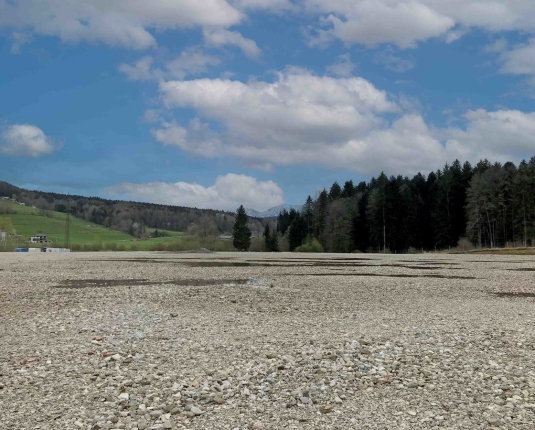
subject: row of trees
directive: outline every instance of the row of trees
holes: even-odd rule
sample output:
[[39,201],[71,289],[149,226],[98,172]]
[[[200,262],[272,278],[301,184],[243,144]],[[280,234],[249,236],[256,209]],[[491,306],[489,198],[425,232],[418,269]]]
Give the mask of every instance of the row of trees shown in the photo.
[[301,211],[284,211],[278,216],[276,230],[280,238],[287,239],[290,252],[315,238],[327,252],[404,252],[410,250],[434,250],[457,246],[461,238],[466,237],[479,247],[492,247],[512,245],[531,245],[535,240],[535,157],[528,162],[499,164],[492,164],[487,160],[480,161],[476,166],[458,161],[426,176],[419,173],[412,178],[397,176],[387,177],[384,173],[368,182],[362,182],[356,185],[347,180],[342,188],[337,182],[328,191],[324,189],[314,199],[309,196]]

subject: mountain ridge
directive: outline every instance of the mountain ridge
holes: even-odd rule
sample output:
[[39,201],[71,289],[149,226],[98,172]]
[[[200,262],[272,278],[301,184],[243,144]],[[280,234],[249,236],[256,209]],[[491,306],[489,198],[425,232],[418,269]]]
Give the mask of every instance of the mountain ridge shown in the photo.
[[283,204],[268,209],[265,211],[258,211],[254,209],[248,208],[245,209],[248,216],[258,218],[275,218],[284,210],[290,211],[292,209],[299,211],[302,209],[302,205]]

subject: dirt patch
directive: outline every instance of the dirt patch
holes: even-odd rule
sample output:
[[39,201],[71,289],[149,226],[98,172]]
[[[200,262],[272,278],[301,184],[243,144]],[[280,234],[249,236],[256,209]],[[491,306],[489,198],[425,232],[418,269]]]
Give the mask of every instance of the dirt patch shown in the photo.
[[400,263],[406,263],[420,265],[424,266],[427,265],[440,265],[444,266],[445,265],[449,265],[453,266],[455,265],[459,265],[459,263],[451,262],[446,261],[448,260],[417,260],[419,261],[413,260],[399,260]]
[[535,298],[535,293],[521,292],[499,292],[495,293],[491,293],[494,295],[498,297],[505,298]]
[[311,273],[293,274],[289,273],[287,274],[277,274],[277,276],[311,276],[324,277],[333,276],[342,277],[380,277],[403,278],[423,278],[446,279],[451,279],[472,280],[479,279],[475,277],[463,276],[449,276],[436,274],[428,275],[395,274],[366,273]]
[[97,279],[88,279],[86,280],[65,280],[59,285],[54,286],[53,288],[68,289],[94,288],[128,286],[152,286],[165,285],[188,286],[204,286],[227,285],[255,285],[259,283],[259,280],[243,279],[221,279],[217,280],[203,279],[186,279],[162,281],[152,281],[145,279],[129,279],[119,280]]

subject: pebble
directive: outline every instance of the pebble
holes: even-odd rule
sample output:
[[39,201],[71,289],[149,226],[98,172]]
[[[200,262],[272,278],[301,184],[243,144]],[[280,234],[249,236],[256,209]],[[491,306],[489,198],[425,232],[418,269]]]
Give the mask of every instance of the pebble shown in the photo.
[[[509,257],[492,265],[476,255],[377,256],[354,270],[382,275],[363,277],[278,276],[275,289],[261,289],[262,283],[219,286],[174,286],[170,280],[185,277],[213,279],[234,273],[236,279],[252,275],[256,268],[194,268],[165,265],[106,263],[107,256],[99,253],[97,262],[80,253],[36,264],[43,279],[42,286],[10,271],[27,266],[7,255],[0,259],[0,292],[14,321],[0,341],[0,351],[7,351],[0,367],[0,390],[3,402],[0,428],[121,430],[176,429],[201,430],[212,428],[227,430],[311,429],[396,428],[407,430],[498,427],[528,429],[535,420],[535,375],[531,372],[535,337],[530,327],[535,324],[530,301],[523,298],[499,298],[488,293],[494,288],[532,288],[528,273],[501,268],[535,267],[533,262],[513,263]],[[59,289],[49,287],[62,282],[61,267],[72,267],[77,258],[85,262],[79,273],[65,270],[72,277],[120,276],[124,278],[161,279],[169,284],[134,288],[130,294],[122,287]],[[388,267],[396,259],[414,260],[411,266],[424,265],[424,259],[448,259],[457,270]],[[267,278],[289,273],[325,273],[331,268],[307,266],[258,269]],[[438,278],[447,274],[474,276],[471,280]],[[382,276],[390,273],[421,276],[417,278]],[[180,256],[163,254],[157,258],[177,260]],[[252,253],[232,258],[257,258]],[[50,310],[57,302],[62,312]],[[232,299],[237,305],[226,309]],[[25,339],[16,345],[11,339]],[[21,311],[25,305],[33,311]]]

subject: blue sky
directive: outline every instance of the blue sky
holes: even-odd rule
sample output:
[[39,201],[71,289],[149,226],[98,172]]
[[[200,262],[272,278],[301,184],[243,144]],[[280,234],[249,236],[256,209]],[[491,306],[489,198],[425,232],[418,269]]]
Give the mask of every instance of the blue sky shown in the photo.
[[519,161],[535,155],[535,10],[531,0],[462,0],[205,0],[155,0],[151,2],[114,0],[0,0],[0,179],[25,187],[69,193],[233,210],[239,203],[260,210],[285,202],[299,204],[316,191],[335,182],[367,180],[378,173],[411,175],[436,169],[453,160]]

